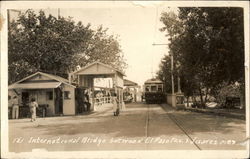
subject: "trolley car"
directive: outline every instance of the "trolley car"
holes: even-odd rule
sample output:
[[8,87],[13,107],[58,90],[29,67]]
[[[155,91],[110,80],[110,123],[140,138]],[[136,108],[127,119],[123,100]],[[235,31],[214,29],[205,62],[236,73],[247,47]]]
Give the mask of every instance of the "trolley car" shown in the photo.
[[161,80],[157,79],[152,78],[154,79],[150,79],[146,81],[145,80],[144,86],[144,90],[143,95],[146,103],[152,103],[150,104],[157,103],[163,103],[165,100],[165,96],[163,90],[163,83]]

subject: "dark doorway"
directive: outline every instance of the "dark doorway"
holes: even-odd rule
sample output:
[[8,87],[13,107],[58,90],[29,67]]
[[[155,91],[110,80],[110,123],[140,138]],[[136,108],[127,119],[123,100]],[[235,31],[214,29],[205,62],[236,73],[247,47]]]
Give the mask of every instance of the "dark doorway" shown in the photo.
[[27,92],[22,92],[22,102],[24,106],[28,106],[29,102],[29,93]]
[[55,114],[62,114],[63,112],[63,101],[62,90],[60,88],[56,88],[55,91]]

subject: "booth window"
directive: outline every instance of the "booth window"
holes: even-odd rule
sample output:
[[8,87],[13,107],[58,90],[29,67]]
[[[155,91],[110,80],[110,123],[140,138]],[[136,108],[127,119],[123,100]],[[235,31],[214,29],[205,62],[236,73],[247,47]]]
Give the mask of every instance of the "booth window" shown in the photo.
[[70,91],[64,91],[64,99],[70,99]]
[[151,91],[157,91],[157,87],[155,86],[151,86]]
[[160,85],[158,85],[158,91],[161,92],[162,92],[162,86]]
[[45,92],[47,93],[46,97],[47,95],[47,100],[53,100],[53,92],[51,91]]

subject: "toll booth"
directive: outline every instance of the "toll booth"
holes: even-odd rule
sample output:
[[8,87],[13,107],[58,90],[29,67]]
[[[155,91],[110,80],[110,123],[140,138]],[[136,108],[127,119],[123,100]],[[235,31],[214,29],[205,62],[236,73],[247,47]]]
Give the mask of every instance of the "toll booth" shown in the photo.
[[178,92],[174,94],[167,94],[167,104],[168,104],[173,107],[177,109],[185,109],[184,98],[184,94],[180,92]]
[[125,79],[124,80],[124,101],[127,102],[136,102],[138,101],[138,97],[142,97],[139,95],[138,94],[138,90],[139,88],[138,84],[132,81]]
[[[85,67],[81,68],[78,70],[69,74],[69,79],[70,83],[75,83],[80,87],[84,87],[90,90],[90,95],[89,93],[91,106],[90,110],[94,111],[96,106],[98,105],[100,100],[98,99],[99,97],[95,96],[97,95],[96,90],[105,90],[105,92],[114,92],[117,94],[118,104],[121,110],[125,109],[125,106],[123,102],[123,85],[124,87],[123,77],[125,74],[121,71],[109,65],[99,62],[95,62],[90,64]],[[111,79],[107,86],[101,87],[95,86],[95,79],[99,79],[103,79],[107,78]],[[103,102],[103,100],[108,101],[104,99],[109,99],[110,98],[100,98]]]

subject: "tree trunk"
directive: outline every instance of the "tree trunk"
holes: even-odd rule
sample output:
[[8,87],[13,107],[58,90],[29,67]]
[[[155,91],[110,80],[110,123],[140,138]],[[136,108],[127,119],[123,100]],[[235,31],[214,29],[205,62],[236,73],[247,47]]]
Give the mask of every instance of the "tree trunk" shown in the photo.
[[203,102],[203,97],[201,89],[199,89],[200,100],[202,104]]
[[205,97],[204,104],[204,108],[206,108],[207,99],[208,95],[208,88],[206,88]]
[[189,107],[189,96],[187,96],[187,107]]

